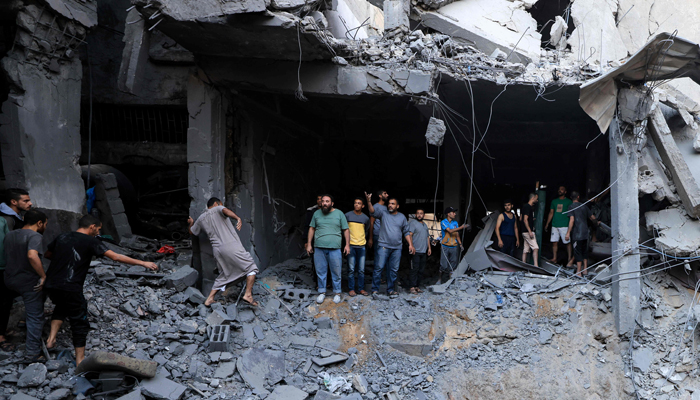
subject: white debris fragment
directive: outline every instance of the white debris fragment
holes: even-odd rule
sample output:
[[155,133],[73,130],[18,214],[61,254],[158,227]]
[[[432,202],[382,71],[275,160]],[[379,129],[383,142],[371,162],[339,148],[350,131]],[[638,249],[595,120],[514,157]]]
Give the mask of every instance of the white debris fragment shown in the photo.
[[444,121],[433,117],[431,117],[426,131],[426,138],[429,144],[437,146],[441,146],[443,142],[446,131],[446,127]]

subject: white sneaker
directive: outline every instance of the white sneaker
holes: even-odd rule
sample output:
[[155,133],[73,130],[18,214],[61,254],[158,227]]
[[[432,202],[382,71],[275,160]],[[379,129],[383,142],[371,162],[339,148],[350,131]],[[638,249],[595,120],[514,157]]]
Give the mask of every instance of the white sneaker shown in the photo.
[[316,300],[317,304],[322,304],[324,302],[325,298],[325,293],[320,293]]
[[338,294],[336,294],[333,299],[333,302],[337,304],[341,302],[341,296]]

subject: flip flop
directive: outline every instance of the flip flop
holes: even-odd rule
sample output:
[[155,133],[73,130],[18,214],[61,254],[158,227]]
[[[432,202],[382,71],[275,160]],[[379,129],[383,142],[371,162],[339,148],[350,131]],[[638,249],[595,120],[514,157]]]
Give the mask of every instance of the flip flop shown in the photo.
[[260,304],[259,303],[255,301],[251,302],[243,298],[241,298],[241,302],[242,301],[246,303],[251,306],[256,307]]

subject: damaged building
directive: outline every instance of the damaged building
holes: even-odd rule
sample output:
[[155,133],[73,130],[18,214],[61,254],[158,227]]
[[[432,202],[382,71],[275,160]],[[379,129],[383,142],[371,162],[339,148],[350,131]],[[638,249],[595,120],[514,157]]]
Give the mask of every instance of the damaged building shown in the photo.
[[[700,278],[700,29],[696,21],[700,6],[672,0],[382,0],[14,0],[0,3],[0,103],[0,150],[4,188],[27,188],[36,207],[47,211],[52,222],[44,242],[77,226],[77,218],[94,208],[116,248],[145,257],[167,243],[176,249],[158,276],[108,263],[96,267],[91,315],[110,329],[140,319],[144,329],[112,333],[134,346],[91,342],[90,347],[158,362],[158,378],[181,382],[171,397],[140,390],[148,398],[257,398],[288,399],[383,398],[429,399],[492,398],[505,395],[527,398],[648,398],[687,399],[699,397],[694,322],[700,320],[696,292]],[[306,253],[306,213],[320,192],[334,195],[336,208],[350,211],[353,198],[382,188],[400,199],[405,215],[422,206],[437,223],[446,207],[459,209],[459,219],[473,228],[463,236],[466,251],[451,281],[412,299],[350,299],[337,309],[318,307],[293,293],[298,288],[307,296],[315,290]],[[185,220],[202,214],[210,197],[218,197],[244,221],[239,236],[261,270],[263,309],[205,309],[199,296],[210,291],[218,270],[207,235],[190,237]],[[545,259],[556,258],[543,226],[559,185],[578,191],[611,230],[598,232],[591,246],[593,273],[584,279]],[[538,193],[537,230],[543,258],[539,268],[494,250],[496,218],[506,198],[525,204],[529,192]],[[555,373],[543,364],[556,357],[572,384],[566,390],[544,379]],[[153,278],[165,280],[188,267],[198,271],[178,284],[146,285]],[[230,344],[215,352],[207,326],[221,328]],[[274,361],[263,381],[249,375],[261,359]],[[41,399],[59,386],[35,385],[31,395]],[[335,386],[317,379],[324,372],[347,380]],[[111,304],[109,297],[121,289],[134,300]],[[162,346],[179,350],[148,350],[150,336]],[[155,332],[145,321],[176,327]],[[416,323],[414,334],[401,332],[404,323]],[[7,370],[6,377],[21,378],[20,370]],[[525,357],[533,345],[544,347]],[[109,288],[123,281],[124,289]]]

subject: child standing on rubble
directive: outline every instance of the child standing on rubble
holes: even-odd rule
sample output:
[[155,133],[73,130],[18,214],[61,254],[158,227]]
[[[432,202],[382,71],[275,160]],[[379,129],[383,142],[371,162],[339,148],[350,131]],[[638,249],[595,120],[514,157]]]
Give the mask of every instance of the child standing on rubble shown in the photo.
[[80,364],[84,358],[87,335],[90,329],[88,318],[87,303],[83,295],[83,285],[93,256],[104,256],[115,261],[131,265],[138,265],[153,270],[158,268],[155,263],[138,260],[116,253],[108,249],[97,237],[103,224],[92,215],[85,215],[79,221],[79,227],[77,231],[64,233],[58,236],[48,247],[45,258],[50,259],[51,263],[46,273],[45,290],[55,306],[52,316],[50,333],[45,346],[50,349],[55,346],[57,334],[64,320],[69,319],[72,335],[72,339],[76,354],[76,365]]

